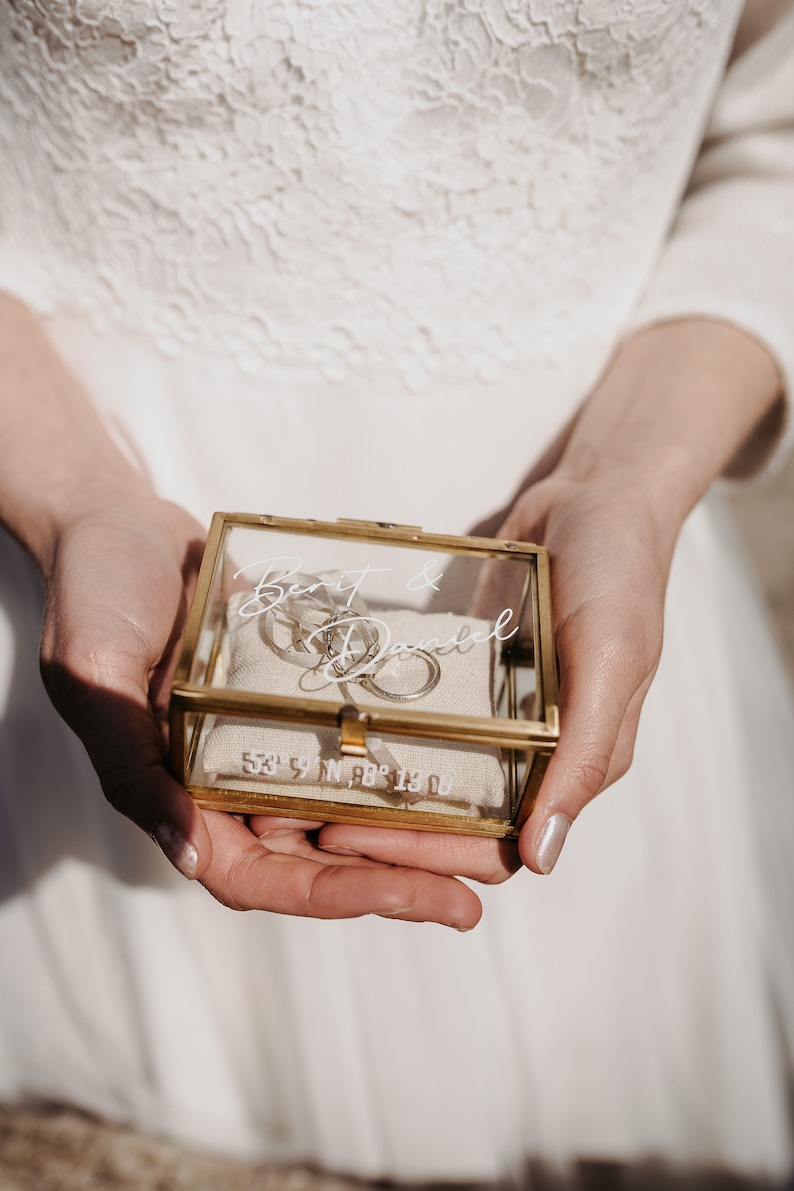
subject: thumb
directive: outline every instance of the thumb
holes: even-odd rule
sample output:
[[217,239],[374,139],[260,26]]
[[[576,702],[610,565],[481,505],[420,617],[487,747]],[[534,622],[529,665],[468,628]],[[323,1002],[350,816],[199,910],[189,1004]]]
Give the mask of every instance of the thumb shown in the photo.
[[83,742],[102,785],[105,796],[113,807],[138,825],[157,842],[172,864],[188,879],[199,877],[209,868],[212,856],[212,845],[203,815],[191,797],[166,769],[164,746],[145,691],[119,674],[114,675],[113,690],[107,684],[95,685],[58,661],[46,667],[45,682],[56,707]]
[[[621,641],[591,652],[576,649],[570,667],[562,670],[560,688],[560,738],[545,775],[537,802],[519,837],[519,850],[523,863],[535,872],[546,875],[554,869],[571,826],[581,811],[595,796],[625,773],[631,764],[634,742],[641,707],[656,668],[644,668],[634,650],[626,649]],[[566,654],[560,649],[561,664]]]

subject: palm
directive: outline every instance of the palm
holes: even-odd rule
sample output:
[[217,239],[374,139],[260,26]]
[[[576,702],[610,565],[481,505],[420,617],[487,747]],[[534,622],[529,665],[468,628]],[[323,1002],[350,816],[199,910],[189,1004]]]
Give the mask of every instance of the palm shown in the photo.
[[[541,872],[535,851],[542,826],[551,814],[560,813],[573,820],[586,803],[625,771],[630,763],[641,706],[655,672],[661,648],[663,601],[672,544],[661,541],[641,503],[627,501],[623,492],[551,477],[538,479],[521,493],[508,515],[487,525],[497,536],[547,545],[552,559],[553,605],[560,676],[561,736],[536,805],[519,841],[520,855],[527,865]],[[332,825],[325,828],[319,837],[324,847],[353,849],[382,860],[397,860],[442,873],[460,873],[489,882],[504,880],[520,864],[515,846],[490,840]]]
[[211,893],[226,905],[321,917],[347,917],[374,912],[418,920],[431,919],[458,926],[473,926],[480,914],[479,900],[463,884],[433,873],[422,873],[359,857],[336,857],[317,847],[316,838],[323,823],[255,818],[247,824],[217,811],[203,814],[164,766],[164,741],[169,687],[204,534],[199,525],[182,510],[149,497],[132,508],[111,509],[78,521],[63,534],[49,587],[42,646],[42,671],[54,703],[84,742],[111,804],[150,834],[165,824],[195,848],[195,874]]

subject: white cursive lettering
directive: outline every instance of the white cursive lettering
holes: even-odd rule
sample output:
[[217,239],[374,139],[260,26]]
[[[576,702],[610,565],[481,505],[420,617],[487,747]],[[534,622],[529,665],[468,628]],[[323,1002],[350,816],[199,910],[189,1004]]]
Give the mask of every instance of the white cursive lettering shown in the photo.
[[[371,574],[391,571],[393,568],[375,568],[369,565],[357,570],[346,571],[332,579],[324,580],[302,573],[303,559],[297,556],[278,556],[248,564],[233,574],[235,579],[247,571],[261,567],[265,568],[252,596],[239,607],[239,614],[244,617],[258,616],[283,603],[288,597],[310,595],[322,588],[342,594],[349,593],[345,606],[350,607],[366,578]],[[294,582],[285,587],[286,579],[303,579],[304,583]],[[354,582],[342,583],[350,578]]]

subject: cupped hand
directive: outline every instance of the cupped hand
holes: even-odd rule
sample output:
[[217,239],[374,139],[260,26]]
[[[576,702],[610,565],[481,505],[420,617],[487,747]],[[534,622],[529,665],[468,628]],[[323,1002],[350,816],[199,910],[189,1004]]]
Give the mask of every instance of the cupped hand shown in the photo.
[[672,550],[672,536],[664,533],[651,505],[636,492],[631,500],[621,482],[574,478],[557,469],[523,490],[510,510],[488,526],[497,538],[535,542],[548,547],[552,561],[552,599],[560,677],[560,737],[534,808],[516,846],[487,839],[372,830],[331,824],[319,836],[323,847],[357,852],[388,862],[396,857],[442,874],[459,873],[487,883],[505,880],[522,862],[537,873],[551,872],[571,825],[586,804],[625,772],[631,761],[641,707],[657,667],[662,645],[664,595]]
[[548,547],[552,560],[552,598],[559,669],[560,739],[548,767],[534,811],[521,833],[518,849],[526,866],[546,874],[554,867],[571,824],[587,804],[628,770],[631,763],[642,704],[657,670],[662,648],[665,593],[674,538],[667,533],[651,502],[635,491],[628,499],[626,486],[618,479],[593,481],[557,474],[523,492],[500,530],[499,537],[540,541]]
[[[729,323],[693,318],[660,323],[637,332],[623,342],[596,386],[526,478],[510,509],[477,527],[478,534],[540,543],[550,551],[553,611],[560,673],[560,737],[534,808],[520,835],[519,856],[537,873],[548,873],[556,862],[570,826],[587,803],[625,772],[631,761],[641,707],[656,670],[662,646],[664,595],[675,541],[685,518],[717,475],[745,473],[767,456],[780,432],[784,410],[779,367],[764,345]],[[413,862],[435,871],[498,880],[509,875],[511,854],[491,841],[423,838],[417,833],[413,842]],[[320,834],[321,844],[385,860],[408,849],[396,834],[330,826]]]
[[201,526],[180,507],[139,493],[64,519],[46,576],[47,596],[41,651],[42,675],[55,706],[84,743],[110,803],[153,837],[184,876],[198,879],[220,902],[237,909],[262,909],[323,918],[352,917],[371,913],[417,921],[432,920],[466,930],[480,917],[480,902],[471,890],[449,876],[363,857],[334,856],[316,843],[323,823],[258,817],[242,821],[221,812],[202,812],[166,768],[165,744],[169,687],[205,536]]

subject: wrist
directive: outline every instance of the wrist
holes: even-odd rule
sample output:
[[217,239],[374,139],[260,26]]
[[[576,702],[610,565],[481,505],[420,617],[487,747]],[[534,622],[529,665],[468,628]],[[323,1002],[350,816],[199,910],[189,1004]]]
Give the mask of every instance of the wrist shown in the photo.
[[0,484],[0,507],[3,522],[30,554],[46,583],[52,573],[59,541],[70,528],[79,522],[126,509],[132,511],[158,501],[147,481],[132,468],[120,454],[118,458],[100,459],[78,443],[67,447],[48,465],[39,459],[29,463],[23,454],[14,464],[6,466],[4,479]]
[[0,295],[0,519],[31,554],[46,580],[51,571],[58,538],[74,520],[153,495],[149,485],[115,444],[82,388],[57,355],[35,317],[14,299]]
[[110,477],[99,474],[71,476],[61,484],[50,487],[30,507],[29,525],[19,536],[36,563],[47,584],[55,567],[60,543],[74,528],[92,522],[100,523],[122,518],[142,523],[150,518],[154,519],[162,502],[152,491],[148,484],[134,474]]
[[734,326],[705,319],[693,319],[651,327],[626,341],[583,406],[558,464],[558,475],[620,492],[625,500],[644,500],[663,534],[675,535],[684,519],[715,478],[732,467],[748,443],[758,445],[759,429],[773,428],[781,400],[781,383],[774,360],[760,343]]

